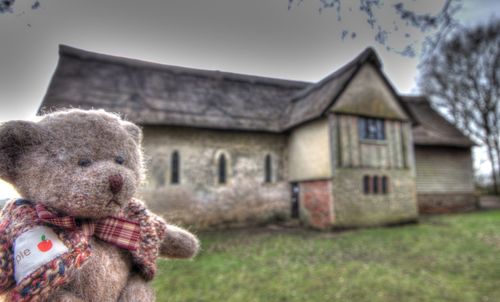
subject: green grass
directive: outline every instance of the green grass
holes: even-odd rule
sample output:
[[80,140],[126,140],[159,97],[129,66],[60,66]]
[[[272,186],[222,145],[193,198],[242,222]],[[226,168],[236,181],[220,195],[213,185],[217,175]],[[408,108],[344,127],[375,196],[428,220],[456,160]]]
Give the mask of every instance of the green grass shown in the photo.
[[380,301],[500,301],[500,210],[470,214],[422,218],[420,224],[388,228],[378,228],[340,232],[319,232],[301,229],[269,230],[235,230],[200,234],[203,250],[194,261],[160,261],[158,274],[154,282],[158,301]]

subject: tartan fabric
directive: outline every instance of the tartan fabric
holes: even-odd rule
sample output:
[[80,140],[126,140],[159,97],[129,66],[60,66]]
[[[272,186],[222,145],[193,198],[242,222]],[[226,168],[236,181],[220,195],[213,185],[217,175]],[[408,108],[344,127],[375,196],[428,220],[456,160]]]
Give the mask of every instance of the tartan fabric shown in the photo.
[[95,221],[86,219],[77,221],[73,216],[58,216],[49,211],[42,204],[38,203],[35,206],[37,214],[41,221],[66,229],[73,230],[80,228],[81,230],[87,237],[94,236],[102,240],[127,250],[134,251],[139,248],[141,237],[139,224],[121,217],[111,216]]
[[35,206],[35,208],[39,218],[43,221],[47,223],[55,225],[60,227],[63,228],[72,230],[77,228],[76,219],[70,216],[59,217],[55,215],[51,212],[46,209],[42,204],[38,203]]
[[103,240],[113,244],[124,249],[135,251],[139,248],[140,234],[140,228],[138,224],[122,218],[116,217],[108,217],[108,218],[101,220],[96,224],[95,229],[95,235],[99,238]]

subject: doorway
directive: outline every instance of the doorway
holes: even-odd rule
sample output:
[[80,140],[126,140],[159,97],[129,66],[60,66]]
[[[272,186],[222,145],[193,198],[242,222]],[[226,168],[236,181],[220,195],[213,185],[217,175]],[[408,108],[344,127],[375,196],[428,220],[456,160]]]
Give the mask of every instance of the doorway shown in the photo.
[[300,193],[300,187],[298,183],[292,183],[291,186],[291,218],[299,218],[299,205],[300,197],[299,199]]

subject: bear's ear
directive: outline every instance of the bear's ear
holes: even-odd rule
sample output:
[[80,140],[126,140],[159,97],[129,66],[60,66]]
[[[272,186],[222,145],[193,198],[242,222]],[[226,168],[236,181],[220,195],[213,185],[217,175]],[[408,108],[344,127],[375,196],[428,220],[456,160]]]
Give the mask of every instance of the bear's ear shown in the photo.
[[139,127],[132,123],[125,121],[123,121],[123,125],[125,129],[131,136],[137,144],[138,145],[140,145],[142,141],[142,131]]
[[20,156],[34,146],[41,144],[43,140],[42,136],[42,132],[40,128],[36,123],[24,121],[10,121],[0,125],[0,178],[10,182],[14,181],[16,174],[16,163]]

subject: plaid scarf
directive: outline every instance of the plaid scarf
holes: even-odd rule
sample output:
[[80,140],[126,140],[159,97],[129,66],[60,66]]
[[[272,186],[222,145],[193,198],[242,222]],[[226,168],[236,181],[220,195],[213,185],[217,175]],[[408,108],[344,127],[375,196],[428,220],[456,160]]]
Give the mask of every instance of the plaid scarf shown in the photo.
[[60,227],[64,229],[73,230],[80,229],[86,237],[94,236],[102,240],[127,250],[134,251],[138,249],[141,240],[140,227],[138,223],[119,217],[111,216],[98,220],[81,219],[77,220],[71,216],[58,216],[48,210],[42,205],[42,204],[38,203],[35,206],[37,214],[41,221]]
[[[138,223],[137,227],[140,228],[140,237],[137,250],[129,250],[134,266],[146,281],[150,281],[154,276],[157,268],[156,263],[161,243],[165,235],[167,228],[165,221],[148,210],[140,200],[132,198],[117,218],[107,220],[114,217],[108,217],[102,220],[92,221],[95,226],[86,231],[82,228],[88,221],[73,218],[60,217],[41,207],[37,207],[35,203],[22,199],[10,200],[0,212],[0,295],[7,292],[7,301],[27,302],[32,301],[50,301],[54,291],[68,284],[77,272],[93,253],[84,231],[91,235],[93,229],[95,237],[98,229],[113,221],[122,228],[133,228],[134,223],[123,227],[122,223],[132,221]],[[58,257],[40,267],[17,284],[14,277],[15,259],[13,244],[16,238],[28,229],[47,223],[53,225],[62,224],[53,230],[68,248],[69,252]],[[138,232],[137,228],[136,231],[125,231],[129,234]],[[96,226],[105,221],[105,225]],[[116,231],[108,231],[109,234]],[[104,228],[109,230],[109,226]]]

